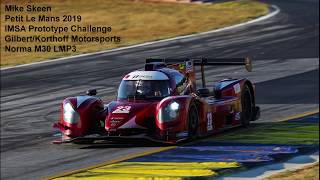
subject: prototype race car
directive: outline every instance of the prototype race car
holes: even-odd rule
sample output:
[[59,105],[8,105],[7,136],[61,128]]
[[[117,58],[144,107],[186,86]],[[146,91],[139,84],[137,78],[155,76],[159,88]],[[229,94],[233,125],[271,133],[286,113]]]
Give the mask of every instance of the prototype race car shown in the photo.
[[[190,59],[147,59],[143,70],[136,70],[124,76],[119,86],[117,100],[104,104],[100,98],[96,97],[97,91],[94,89],[87,91],[87,95],[83,96],[70,97],[63,100],[61,107],[60,121],[53,126],[59,129],[62,135],[60,139],[53,143],[76,142],[92,142],[96,140],[119,141],[128,141],[141,139],[167,143],[177,143],[184,140],[205,136],[230,128],[238,126],[248,126],[250,122],[259,118],[260,110],[255,104],[255,86],[247,79],[224,79],[216,83],[210,87],[206,86],[204,71],[204,66],[235,65],[244,65],[249,72],[252,69],[251,58],[215,59],[202,58],[196,59]],[[195,66],[200,66],[201,72],[202,87],[197,89]]]

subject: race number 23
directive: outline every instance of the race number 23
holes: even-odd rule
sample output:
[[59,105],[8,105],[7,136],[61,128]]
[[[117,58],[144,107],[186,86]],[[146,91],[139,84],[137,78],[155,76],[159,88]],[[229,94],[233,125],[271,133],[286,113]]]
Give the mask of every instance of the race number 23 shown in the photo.
[[119,106],[111,113],[125,113],[126,114],[130,112],[131,106]]

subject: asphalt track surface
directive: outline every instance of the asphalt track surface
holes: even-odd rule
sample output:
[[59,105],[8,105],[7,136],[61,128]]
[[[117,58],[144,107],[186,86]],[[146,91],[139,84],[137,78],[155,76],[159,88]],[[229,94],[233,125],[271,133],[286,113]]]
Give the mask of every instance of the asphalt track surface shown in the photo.
[[70,96],[84,94],[87,89],[92,87],[98,89],[98,95],[106,102],[115,97],[117,87],[122,77],[127,73],[143,66],[145,57],[241,57],[251,55],[254,60],[254,72],[246,73],[243,67],[230,67],[208,68],[206,73],[208,84],[225,77],[248,77],[256,82],[257,92],[257,103],[262,107],[262,116],[260,122],[270,122],[291,115],[313,110],[319,107],[319,2],[315,0],[283,0],[265,2],[276,5],[281,9],[280,13],[270,19],[241,28],[179,40],[154,44],[136,48],[47,63],[10,69],[1,71],[1,179],[36,179],[41,177],[55,174],[59,172],[81,168],[128,155],[132,155],[159,148],[155,147],[108,145],[91,147],[76,145],[54,145],[50,143],[55,138],[56,130],[52,129],[52,123],[58,120],[59,104],[63,98]]

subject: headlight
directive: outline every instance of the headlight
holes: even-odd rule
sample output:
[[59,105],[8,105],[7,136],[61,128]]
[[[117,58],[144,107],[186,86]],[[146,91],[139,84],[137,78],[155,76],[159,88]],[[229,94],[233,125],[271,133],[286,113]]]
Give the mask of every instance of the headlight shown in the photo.
[[163,123],[164,122],[168,122],[173,120],[178,117],[179,113],[179,107],[180,107],[179,103],[178,103],[174,101],[170,103],[161,109],[158,115],[158,119]]
[[68,102],[63,105],[63,111],[64,109],[63,115],[64,121],[72,124],[78,123],[76,122],[78,121],[80,117],[78,113],[74,110],[70,102]]
[[175,102],[172,102],[169,106],[171,110],[175,111],[179,109],[179,104],[178,103],[174,101]]

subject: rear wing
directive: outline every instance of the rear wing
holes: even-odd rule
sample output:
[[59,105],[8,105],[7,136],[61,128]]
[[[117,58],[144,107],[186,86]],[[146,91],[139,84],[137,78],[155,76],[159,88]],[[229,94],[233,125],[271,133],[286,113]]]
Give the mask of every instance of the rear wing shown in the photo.
[[178,59],[172,58],[162,58],[164,59],[156,58],[150,58],[146,59],[146,64],[161,63],[159,67],[168,66],[168,67],[176,69],[183,73],[188,75],[195,83],[195,71],[194,66],[200,66],[201,68],[202,85],[204,89],[206,86],[204,72],[204,67],[207,66],[215,66],[244,65],[247,71],[250,72],[252,71],[252,59],[248,57],[244,57],[246,58],[176,58]]

